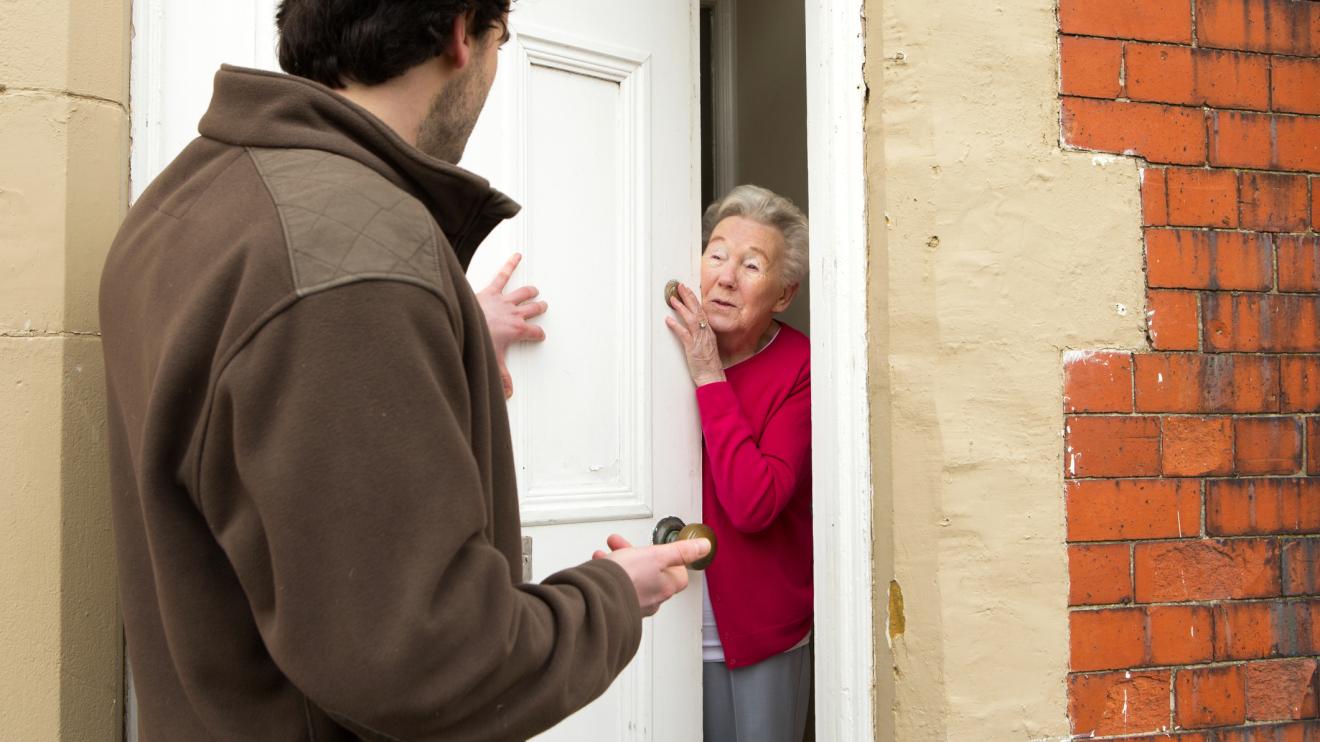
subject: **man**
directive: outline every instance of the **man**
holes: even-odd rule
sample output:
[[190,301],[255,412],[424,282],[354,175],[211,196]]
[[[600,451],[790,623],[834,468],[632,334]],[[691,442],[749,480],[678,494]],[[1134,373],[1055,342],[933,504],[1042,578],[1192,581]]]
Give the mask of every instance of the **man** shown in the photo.
[[710,549],[705,541],[637,549],[612,536],[609,553],[536,584],[520,584],[519,518],[499,363],[463,267],[486,234],[518,207],[479,178],[456,167],[495,74],[497,47],[506,33],[508,0],[285,0],[278,13],[281,64],[291,76],[224,67],[196,139],[137,201],[110,251],[102,285],[101,311],[108,382],[113,502],[125,631],[138,695],[141,740],[520,740],[548,727],[603,692],[640,643],[641,619],[686,585],[684,566]]

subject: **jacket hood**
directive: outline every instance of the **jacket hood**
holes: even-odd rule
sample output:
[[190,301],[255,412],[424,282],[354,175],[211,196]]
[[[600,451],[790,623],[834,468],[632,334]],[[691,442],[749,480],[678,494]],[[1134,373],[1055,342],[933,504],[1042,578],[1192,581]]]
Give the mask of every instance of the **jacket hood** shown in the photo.
[[347,157],[368,167],[420,199],[447,237],[464,268],[480,243],[500,222],[517,214],[521,206],[491,186],[487,180],[457,166],[429,156],[404,141],[379,118],[323,85],[302,77],[225,65],[215,74],[213,99],[198,128],[201,136],[235,146],[319,150]]

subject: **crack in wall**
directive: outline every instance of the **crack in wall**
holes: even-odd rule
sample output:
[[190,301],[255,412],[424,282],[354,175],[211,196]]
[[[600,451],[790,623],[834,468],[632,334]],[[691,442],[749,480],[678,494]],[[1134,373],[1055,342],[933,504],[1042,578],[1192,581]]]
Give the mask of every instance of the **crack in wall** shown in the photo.
[[129,109],[125,103],[104,97],[53,88],[39,87],[16,87],[0,85],[0,95],[21,94],[71,99],[73,100],[113,106],[126,115],[129,115]]

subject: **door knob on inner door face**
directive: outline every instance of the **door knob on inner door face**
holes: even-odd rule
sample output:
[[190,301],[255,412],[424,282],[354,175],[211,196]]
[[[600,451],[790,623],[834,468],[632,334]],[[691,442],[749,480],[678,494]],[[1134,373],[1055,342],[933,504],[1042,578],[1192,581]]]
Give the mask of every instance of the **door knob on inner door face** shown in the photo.
[[658,545],[684,540],[703,538],[708,540],[711,548],[707,555],[687,566],[694,570],[703,570],[710,566],[715,557],[717,549],[717,541],[713,530],[703,523],[686,524],[679,518],[671,516],[662,519],[658,522],[653,531],[653,544]]
[[675,280],[669,280],[664,289],[664,298],[666,306],[670,306],[670,301],[678,294],[679,281]]

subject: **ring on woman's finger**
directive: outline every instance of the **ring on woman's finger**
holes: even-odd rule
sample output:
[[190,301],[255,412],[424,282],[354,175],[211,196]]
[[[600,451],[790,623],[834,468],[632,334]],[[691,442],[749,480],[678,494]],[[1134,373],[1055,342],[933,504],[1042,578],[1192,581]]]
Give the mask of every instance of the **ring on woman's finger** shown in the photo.
[[700,329],[705,329],[709,326],[708,325],[706,321],[702,320],[701,322],[700,320],[698,325]]

